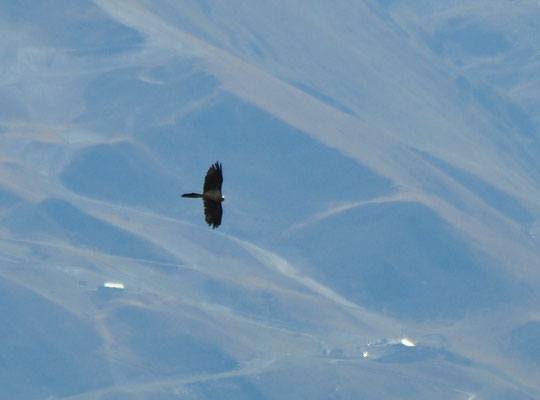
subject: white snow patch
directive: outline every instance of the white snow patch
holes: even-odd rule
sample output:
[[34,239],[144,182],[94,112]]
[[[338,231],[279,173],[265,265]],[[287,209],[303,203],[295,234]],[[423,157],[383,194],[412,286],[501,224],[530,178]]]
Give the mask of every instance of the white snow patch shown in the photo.
[[107,288],[118,289],[125,289],[125,287],[123,283],[117,282],[106,282],[102,285]]
[[402,338],[401,340],[401,344],[405,345],[403,346],[411,347],[415,347],[415,344],[413,342],[406,338]]

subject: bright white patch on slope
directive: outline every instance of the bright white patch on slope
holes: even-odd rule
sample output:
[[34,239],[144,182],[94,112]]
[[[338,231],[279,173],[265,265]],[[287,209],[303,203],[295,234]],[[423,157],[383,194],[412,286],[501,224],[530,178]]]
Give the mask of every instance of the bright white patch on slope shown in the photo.
[[106,282],[102,285],[106,288],[117,289],[125,289],[125,286],[122,284],[124,283],[114,282]]
[[405,345],[403,346],[411,347],[415,347],[415,344],[413,342],[406,338],[402,338],[401,340],[401,344]]

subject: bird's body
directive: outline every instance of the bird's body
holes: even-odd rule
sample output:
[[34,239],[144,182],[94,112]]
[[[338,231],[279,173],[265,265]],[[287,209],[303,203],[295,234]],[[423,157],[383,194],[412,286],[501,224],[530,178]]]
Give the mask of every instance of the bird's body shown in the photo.
[[217,227],[221,224],[222,214],[223,213],[221,204],[224,200],[221,190],[223,179],[221,163],[217,162],[209,168],[205,178],[202,194],[196,193],[187,193],[182,195],[182,197],[189,198],[202,198],[203,200],[205,216],[205,220],[213,229]]
[[209,191],[205,191],[202,196],[203,199],[206,199],[218,202],[220,202],[224,200],[224,198],[221,192],[221,190],[211,190]]

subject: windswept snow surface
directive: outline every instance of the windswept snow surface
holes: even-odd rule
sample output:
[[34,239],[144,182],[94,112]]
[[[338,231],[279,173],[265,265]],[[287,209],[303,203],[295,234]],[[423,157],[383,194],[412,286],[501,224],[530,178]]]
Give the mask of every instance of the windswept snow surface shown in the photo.
[[[329,1],[67,0],[0,1],[0,316],[0,398],[21,399],[382,399],[540,399],[540,294],[540,5],[535,1],[480,0],[443,2],[391,0]],[[179,194],[200,187],[207,167],[218,159],[224,165],[224,221],[218,230],[207,229],[200,202],[180,200]]]

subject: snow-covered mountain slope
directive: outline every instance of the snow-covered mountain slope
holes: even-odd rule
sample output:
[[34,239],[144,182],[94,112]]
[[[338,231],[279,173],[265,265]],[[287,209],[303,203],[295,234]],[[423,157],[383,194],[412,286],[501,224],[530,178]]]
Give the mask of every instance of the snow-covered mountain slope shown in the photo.
[[[198,399],[397,398],[410,399],[537,398],[540,354],[537,347],[540,270],[540,230],[538,45],[540,7],[535,1],[415,2],[395,1],[289,2],[100,0],[0,2],[0,292],[4,328],[0,330],[0,394],[17,399]],[[179,193],[199,190],[207,167],[218,159],[224,165],[224,220],[218,231],[206,228],[200,201],[180,199]]]

